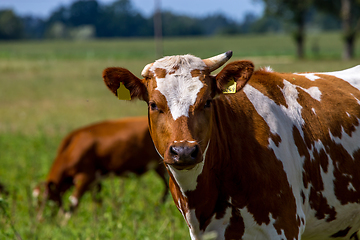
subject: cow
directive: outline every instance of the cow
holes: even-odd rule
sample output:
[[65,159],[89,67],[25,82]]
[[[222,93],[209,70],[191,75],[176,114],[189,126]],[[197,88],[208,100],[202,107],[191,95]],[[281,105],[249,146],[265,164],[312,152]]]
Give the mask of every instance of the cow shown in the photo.
[[[125,176],[129,173],[133,173],[141,175],[153,168],[165,184],[164,191],[162,197],[161,202],[165,202],[168,192],[168,174],[157,153],[153,145],[149,132],[147,118],[145,117],[134,117],[130,118],[104,121],[74,130],[64,138],[60,146],[56,157],[47,176],[45,183],[37,186],[33,191],[33,196],[39,198],[39,208],[38,218],[41,219],[44,203],[48,200],[53,200],[63,212],[62,196],[70,187],[74,186],[74,190],[69,198],[70,202],[70,215],[78,207],[80,199],[87,190],[93,189],[93,200],[100,200],[95,198],[95,194],[101,190],[100,179],[110,174],[121,176]],[[43,195],[40,199],[39,195]]]
[[110,67],[103,70],[103,80],[112,93],[121,98],[119,89],[127,89],[131,99],[141,99],[148,104],[149,129],[156,149],[162,158],[170,176],[169,185],[174,202],[186,221],[192,239],[356,239],[360,224],[360,90],[360,66],[341,71],[322,73],[278,73],[268,68],[255,70],[252,61],[242,60],[230,62],[216,75],[210,74],[229,60],[232,55],[231,51],[204,60],[191,55],[167,56],[145,66],[140,79],[125,68]]

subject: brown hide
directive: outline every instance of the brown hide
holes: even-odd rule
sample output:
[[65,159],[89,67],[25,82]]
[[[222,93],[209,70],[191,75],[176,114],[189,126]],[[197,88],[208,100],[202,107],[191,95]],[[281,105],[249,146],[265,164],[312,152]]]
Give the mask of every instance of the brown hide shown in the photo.
[[146,117],[138,117],[101,122],[85,127],[76,130],[70,133],[62,142],[56,157],[48,174],[45,185],[45,198],[53,200],[61,207],[62,205],[62,196],[70,187],[74,185],[74,190],[71,197],[76,199],[71,209],[72,211],[78,206],[78,202],[86,191],[98,184],[99,178],[110,174],[114,174],[118,176],[123,176],[129,173],[133,173],[141,175],[149,170],[149,168],[153,168],[164,182],[164,190],[162,201],[164,201],[168,192],[167,179],[167,174],[164,165],[160,162],[159,157],[153,145],[148,129],[148,121]]
[[[216,239],[357,239],[356,234],[360,227],[360,184],[359,180],[360,164],[360,122],[360,66],[342,72],[343,79],[335,74],[284,74],[262,69],[253,73],[253,63],[246,61],[237,61],[229,64],[215,76],[209,75],[209,68],[203,64],[201,59],[188,55],[163,57],[143,69],[145,79],[139,79],[124,69],[109,68],[103,71],[104,82],[114,94],[121,81],[129,90],[132,97],[145,100],[149,106],[148,112],[151,135],[158,152],[162,156],[170,176],[170,189],[175,203],[188,225],[192,239],[206,239],[208,234]],[[236,93],[221,94],[231,80],[237,82]]]

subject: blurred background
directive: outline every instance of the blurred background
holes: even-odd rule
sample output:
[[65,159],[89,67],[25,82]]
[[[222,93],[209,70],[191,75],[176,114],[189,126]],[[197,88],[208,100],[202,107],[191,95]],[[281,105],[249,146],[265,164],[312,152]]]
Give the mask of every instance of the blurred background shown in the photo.
[[140,178],[131,175],[128,179],[111,178],[105,181],[102,193],[105,202],[100,206],[94,205],[86,193],[79,209],[66,225],[61,224],[61,219],[51,217],[49,212],[45,212],[45,220],[39,223],[36,219],[36,207],[31,195],[32,188],[39,182],[45,179],[61,141],[67,133],[82,126],[102,120],[147,114],[147,105],[141,102],[118,101],[106,88],[102,80],[102,72],[106,67],[115,66],[125,67],[138,76],[145,65],[162,56],[190,53],[204,59],[230,50],[234,53],[231,60],[246,59],[253,61],[256,67],[270,66],[276,71],[284,72],[333,71],[340,70],[358,65],[360,54],[358,34],[360,25],[360,0],[181,0],[91,0],[87,1],[61,0],[0,0],[0,239],[190,239],[186,224],[170,198],[163,205],[158,202],[163,190],[162,182],[151,172]]
[[[309,56],[318,57],[321,50],[320,38],[322,32],[338,32],[344,45],[343,58],[348,59],[353,58],[355,53],[356,33],[359,27],[359,14],[360,4],[359,0],[307,0],[303,1],[267,0],[245,0],[237,1],[225,0],[220,2],[215,0],[205,1],[196,1],[186,0],[182,1],[168,0],[163,1],[159,0],[150,1],[142,0],[101,0],[77,1],[65,0],[43,1],[2,0],[0,4],[0,40],[68,39],[77,40],[107,38],[126,38],[133,37],[149,38],[156,34],[166,37],[179,37],[204,36],[208,37],[259,34],[289,34],[296,45],[296,57],[304,58],[307,50],[305,44],[310,50]],[[326,55],[335,56],[334,52]],[[315,34],[317,38],[311,38]]]

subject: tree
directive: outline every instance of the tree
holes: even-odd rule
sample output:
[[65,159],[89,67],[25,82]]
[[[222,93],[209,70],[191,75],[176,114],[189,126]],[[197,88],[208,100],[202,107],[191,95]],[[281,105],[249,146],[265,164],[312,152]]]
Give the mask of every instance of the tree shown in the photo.
[[59,8],[52,12],[52,13],[49,18],[46,22],[47,27],[48,27],[54,24],[59,22],[63,24],[69,24],[69,12],[68,8],[64,7],[65,6],[60,6]]
[[152,28],[153,24],[151,20],[145,19],[132,5],[130,0],[118,0],[109,5],[103,7],[100,11],[99,16],[96,27],[96,32],[98,37],[118,37],[141,36],[149,36],[153,34]]
[[7,40],[16,39],[20,39],[23,35],[23,27],[22,20],[18,17],[16,16],[12,10],[0,10],[0,39]]
[[360,9],[360,0],[335,0],[331,1],[323,0],[314,0],[316,7],[320,10],[329,14],[331,14],[337,18],[337,19],[341,19],[342,24],[343,38],[344,42],[343,59],[347,60],[354,57],[354,48],[356,36],[356,33],[359,29],[360,19],[359,21]]
[[99,13],[99,5],[97,1],[95,0],[78,0],[80,1],[76,1],[70,6],[69,13],[69,23],[73,26],[89,25],[93,25],[94,26]]
[[22,23],[24,27],[24,38],[36,39],[40,39],[44,37],[45,27],[45,21],[42,19],[38,17],[29,16],[25,16],[23,17],[22,18]]
[[310,8],[312,4],[312,0],[262,0],[265,4],[265,14],[270,16],[274,16],[279,17],[286,21],[290,21],[294,24],[296,28],[293,33],[293,37],[296,43],[297,49],[297,55],[300,59],[304,58],[304,51],[305,31],[305,27],[307,15]]
[[162,13],[163,28],[163,35],[166,36],[191,36],[200,35],[204,34],[204,31],[198,19],[183,15],[178,15],[168,11],[166,11]]
[[343,52],[343,57],[346,61],[347,60],[354,58],[354,54],[355,50],[354,48],[356,36],[356,33],[359,27],[360,22],[359,18],[360,10],[360,1],[352,0],[341,0],[341,14],[343,34],[345,44]]

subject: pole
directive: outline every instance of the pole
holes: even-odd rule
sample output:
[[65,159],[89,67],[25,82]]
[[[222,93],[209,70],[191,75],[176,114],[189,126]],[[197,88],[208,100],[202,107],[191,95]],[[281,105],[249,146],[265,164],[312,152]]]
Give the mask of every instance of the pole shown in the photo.
[[160,0],[154,0],[155,6],[154,17],[154,33],[155,41],[156,53],[156,57],[157,59],[162,57],[163,55],[162,33],[162,24],[161,13],[161,9],[160,4],[161,6]]

